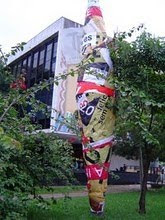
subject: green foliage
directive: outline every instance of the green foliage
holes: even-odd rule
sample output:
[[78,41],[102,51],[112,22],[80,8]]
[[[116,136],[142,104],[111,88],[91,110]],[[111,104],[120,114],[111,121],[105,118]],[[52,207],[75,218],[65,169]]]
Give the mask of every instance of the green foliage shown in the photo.
[[165,101],[164,103],[165,85],[165,39],[152,37],[152,35],[144,31],[133,41],[129,43],[126,38],[131,36],[136,30],[135,28],[128,33],[120,33],[115,35],[115,46],[111,53],[114,63],[114,82],[117,92],[117,103],[116,105],[118,109],[117,114],[116,131],[118,138],[116,149],[117,154],[127,157],[128,159],[133,158],[140,158],[140,170],[141,192],[139,202],[139,213],[143,214],[146,213],[145,202],[148,174],[148,170],[151,162],[158,158],[165,161],[165,147],[164,143],[165,129]]
[[[31,118],[39,111],[48,116],[50,112],[48,110],[46,105],[40,102],[35,99],[37,92],[44,89],[49,89],[49,86],[55,82],[51,79],[43,82],[25,91],[18,89],[10,89],[10,83],[12,82],[13,78],[8,67],[6,67],[6,62],[8,55],[4,55],[1,50],[0,63],[0,219],[20,219],[26,216],[28,207],[31,202],[31,197],[28,196],[32,193],[36,200],[37,205],[45,209],[50,204],[37,195],[36,188],[44,186],[48,187],[60,179],[66,182],[70,182],[72,175],[72,148],[69,143],[58,138],[53,134],[38,133],[35,129],[40,129],[40,126],[32,124]],[[17,52],[17,50],[22,50],[22,44],[13,48],[11,53],[13,54]],[[27,104],[32,109],[30,113],[27,112]],[[55,80],[58,81],[59,77]]]
[[3,64],[0,62],[0,92],[3,93],[9,92],[10,83],[11,83],[13,78],[9,72],[7,67],[4,68]]
[[[117,115],[116,130],[117,134],[120,138],[116,152],[121,155],[127,156],[129,158],[138,156],[139,147],[142,148],[144,157],[152,161],[161,156],[165,150],[163,142],[163,138],[165,134],[165,114],[164,116],[165,106],[164,98],[165,90],[165,47],[165,43],[164,39],[151,37],[152,35],[144,31],[133,41],[129,43],[126,39],[129,35],[127,32],[116,34],[115,43],[115,47],[112,51],[111,54],[114,64],[114,77],[115,75],[114,83],[117,90],[117,109],[118,107]],[[137,29],[133,29],[129,33],[133,34]],[[142,29],[141,25],[138,29]]]
[[32,193],[36,197],[36,187],[41,187],[46,186],[48,187],[56,183],[56,180],[62,180],[66,182],[64,183],[69,183],[70,180],[72,180],[72,154],[73,154],[71,145],[66,141],[62,140],[58,138],[53,135],[49,135],[42,133],[38,133],[34,135],[29,135],[25,137],[23,142],[24,150],[22,153],[22,163],[26,168],[28,175],[32,177],[33,184]]
[[12,147],[11,148],[11,143],[9,139],[5,142],[1,134],[0,143],[0,219],[17,219],[19,215],[20,216],[24,214],[25,214],[28,200],[27,194],[29,191],[31,187],[31,181],[21,165],[20,161],[21,161],[22,158],[20,149]]
[[30,202],[28,194],[33,194],[34,197],[39,199],[39,205],[42,201],[36,192],[36,188],[45,186],[49,187],[51,184],[55,183],[54,181],[58,179],[65,180],[65,182],[69,182],[72,178],[72,168],[71,170],[72,158],[71,156],[72,152],[71,147],[68,143],[61,140],[53,136],[49,136],[43,133],[39,133],[31,136],[25,136],[22,144],[25,148],[21,150],[18,148],[11,147],[11,141],[4,141],[4,135],[0,140],[0,201],[1,199],[0,211],[2,219],[10,218],[11,219],[17,219],[18,216],[26,215],[28,206]]

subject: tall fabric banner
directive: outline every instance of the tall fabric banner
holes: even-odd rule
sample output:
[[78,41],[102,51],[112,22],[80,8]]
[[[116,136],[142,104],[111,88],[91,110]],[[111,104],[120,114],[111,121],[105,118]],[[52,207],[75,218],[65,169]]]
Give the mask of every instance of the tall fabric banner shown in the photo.
[[[69,98],[75,95],[76,89],[76,84],[77,78],[75,77],[68,76],[66,80],[62,79],[58,81],[58,86],[54,85],[53,96],[52,108],[51,119],[51,128],[56,132],[61,132],[67,134],[72,132],[66,124],[66,120],[73,118],[74,118],[74,113],[77,108],[75,99]],[[83,35],[83,29],[81,28],[67,28],[59,31],[58,37],[57,56],[56,62],[55,77],[60,77],[61,73],[63,75],[67,75],[71,69],[76,69],[76,65],[80,63],[81,59],[80,52],[80,41]]]
[[88,0],[88,5],[85,22],[84,31],[84,35],[82,39],[81,50],[82,60],[87,64],[81,75],[78,79],[77,84],[76,100],[77,102],[81,125],[83,152],[85,163],[85,168],[88,181],[87,183],[91,212],[97,215],[103,214],[104,209],[105,197],[105,193],[107,189],[107,185],[108,173],[110,164],[109,160],[111,147],[113,143],[113,133],[115,118],[112,108],[113,103],[115,99],[115,93],[114,88],[109,87],[106,78],[112,75],[113,68],[112,63],[107,45],[106,46],[107,36],[105,30],[103,18],[101,10],[99,6],[99,0]]

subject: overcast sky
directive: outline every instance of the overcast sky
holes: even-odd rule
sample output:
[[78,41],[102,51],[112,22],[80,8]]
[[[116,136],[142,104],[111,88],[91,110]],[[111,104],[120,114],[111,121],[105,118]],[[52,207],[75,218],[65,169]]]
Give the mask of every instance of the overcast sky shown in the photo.
[[[62,16],[83,24],[87,5],[87,0],[1,0],[0,9],[0,43],[4,49],[9,51],[10,47],[15,45],[20,42],[26,42],[48,26],[56,20]],[[116,30],[124,31],[128,31],[131,27],[144,23],[148,30],[157,36],[165,36],[165,0],[100,0],[100,5],[102,9],[103,14],[106,25],[107,32],[111,37]]]

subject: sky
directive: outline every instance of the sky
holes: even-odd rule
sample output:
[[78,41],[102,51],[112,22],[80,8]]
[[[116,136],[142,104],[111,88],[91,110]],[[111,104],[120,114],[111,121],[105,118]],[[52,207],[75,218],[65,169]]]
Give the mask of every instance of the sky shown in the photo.
[[[11,47],[21,42],[26,42],[32,38],[52,23],[58,19],[63,16],[79,23],[83,24],[84,22],[85,14],[87,6],[87,0],[27,0],[1,0],[0,9],[0,44],[5,52],[9,52]],[[112,37],[114,32],[119,31],[127,31],[135,26],[135,27],[142,23],[144,24],[148,31],[157,36],[165,37],[165,0],[100,0],[100,6],[102,10],[106,27],[108,35]]]

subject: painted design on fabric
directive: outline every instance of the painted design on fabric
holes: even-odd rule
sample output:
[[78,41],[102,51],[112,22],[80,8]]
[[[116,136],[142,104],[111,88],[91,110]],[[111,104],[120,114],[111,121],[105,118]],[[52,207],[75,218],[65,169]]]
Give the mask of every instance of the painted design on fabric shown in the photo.
[[84,94],[77,95],[76,100],[77,98],[78,107],[80,114],[82,122],[86,127],[89,123],[91,119],[97,105],[99,100],[99,98],[95,98],[91,101],[88,101],[87,96],[88,98],[88,93]]
[[100,8],[96,6],[93,6],[87,9],[85,24],[86,25],[90,20],[93,16],[103,17],[102,14],[102,13]]
[[108,96],[115,97],[115,90],[110,88],[105,87],[92,82],[78,82],[77,85],[76,97],[79,93],[80,94],[86,93],[93,92],[106,95]]
[[95,150],[99,148],[99,149],[105,147],[106,145],[110,147],[113,145],[114,141],[114,136],[110,136],[110,137],[103,139],[102,139],[98,141],[96,141],[92,143],[88,143],[88,145],[83,145],[83,152],[88,152],[94,149]]
[[88,180],[99,180],[97,179],[106,180],[108,177],[108,173],[107,171],[109,168],[110,163],[104,163],[103,166],[99,166],[98,164],[90,165],[86,166],[85,171],[86,169],[86,173]]

